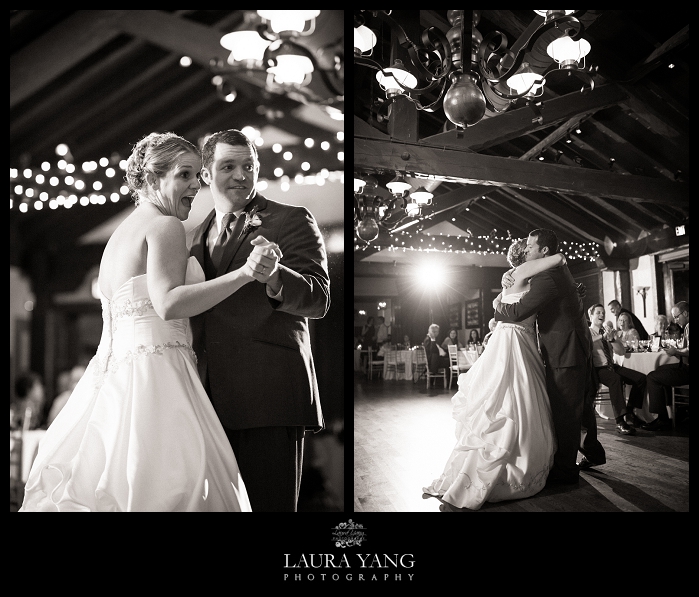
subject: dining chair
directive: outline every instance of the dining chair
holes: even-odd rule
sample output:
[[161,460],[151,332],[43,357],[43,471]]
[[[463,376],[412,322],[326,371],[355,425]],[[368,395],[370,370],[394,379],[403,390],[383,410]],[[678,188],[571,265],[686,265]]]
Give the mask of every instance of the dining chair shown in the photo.
[[369,360],[368,371],[370,381],[373,377],[374,370],[378,371],[383,376],[384,363],[383,359],[376,359],[375,354],[379,351],[375,351],[369,348],[368,352]]
[[426,352],[423,346],[419,346],[415,351],[415,359],[413,363],[413,382],[416,383],[425,373],[427,369],[427,365]]
[[448,348],[450,360],[450,369],[449,388],[451,390],[452,382],[455,375],[458,383],[458,377],[460,373],[468,371],[471,367],[464,364],[459,364],[458,353],[458,347],[455,345],[449,345]]
[[676,405],[688,406],[689,394],[689,384],[672,387],[672,402],[671,406],[672,416],[672,423],[673,431],[676,427]]
[[385,376],[387,377],[389,372],[393,372],[396,380],[398,377],[398,369],[397,354],[396,350],[387,350],[385,357],[386,361],[385,372]]
[[447,389],[447,372],[446,368],[440,368],[435,372],[430,371],[428,362],[426,356],[426,352],[424,346],[422,346],[417,349],[421,352],[421,356],[418,357],[418,363],[422,359],[424,359],[424,370],[421,374],[424,374],[426,378],[426,386],[429,391],[431,379],[438,378],[442,378],[444,382],[444,388]]
[[[605,384],[599,383],[593,402],[595,406],[599,406],[605,403],[611,403],[611,397],[609,389]],[[622,381],[622,392],[625,397],[626,395],[626,388],[624,383]],[[597,411],[596,411],[599,416],[603,416]],[[607,418],[606,416],[601,418]]]

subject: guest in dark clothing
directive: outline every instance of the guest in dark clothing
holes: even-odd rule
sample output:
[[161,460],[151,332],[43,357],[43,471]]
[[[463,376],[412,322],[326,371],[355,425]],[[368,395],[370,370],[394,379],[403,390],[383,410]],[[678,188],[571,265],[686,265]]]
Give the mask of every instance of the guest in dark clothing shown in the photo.
[[649,336],[643,325],[638,317],[626,308],[622,307],[618,300],[613,300],[608,303],[609,310],[614,314],[617,319],[621,313],[627,313],[631,317],[633,324],[633,328],[638,331],[640,340],[648,340]]
[[683,347],[679,348],[669,345],[665,348],[668,355],[680,358],[680,363],[662,365],[647,375],[647,385],[649,397],[649,412],[658,414],[657,419],[641,428],[653,431],[669,426],[669,418],[666,406],[669,401],[668,396],[672,387],[689,384],[689,307],[688,302],[680,301],[672,307],[671,314],[678,325],[684,327],[683,336]]
[[436,374],[440,368],[447,368],[450,366],[449,357],[446,351],[440,345],[437,341],[438,334],[440,329],[439,325],[433,323],[429,326],[428,333],[422,344],[425,348],[429,371]]
[[376,332],[374,324],[374,318],[370,316],[367,319],[366,324],[363,326],[361,335],[362,343],[362,348],[366,349],[370,348],[374,348],[376,343]]

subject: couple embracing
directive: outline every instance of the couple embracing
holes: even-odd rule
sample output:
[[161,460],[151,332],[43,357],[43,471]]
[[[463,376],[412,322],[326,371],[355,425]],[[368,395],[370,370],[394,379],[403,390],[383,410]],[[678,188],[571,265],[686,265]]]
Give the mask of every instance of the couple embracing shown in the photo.
[[580,293],[566,265],[565,257],[559,253],[556,233],[545,228],[531,231],[527,239],[514,241],[508,251],[508,261],[512,267],[503,277],[503,291],[493,302],[497,324],[486,349],[470,370],[459,377],[459,390],[452,400],[452,416],[456,421],[456,444],[440,477],[422,491],[459,508],[479,509],[483,503],[530,497],[552,483],[576,484],[578,479],[577,451],[599,464],[605,463],[605,452],[597,438],[595,417],[590,398],[590,360],[591,340]]
[[[242,132],[235,129],[212,134],[201,150],[175,133],[151,133],[136,144],[126,165],[126,180],[137,207],[115,230],[104,250],[99,277],[104,325],[98,350],[67,402],[44,436],[26,484],[22,511],[295,511],[300,487],[305,430],[319,431],[323,424],[309,336],[308,319],[324,317],[329,306],[329,281],[324,243],[315,220],[308,210],[269,200],[255,192],[260,165],[256,147]],[[211,188],[215,209],[187,236],[182,222],[187,219],[202,179]]]

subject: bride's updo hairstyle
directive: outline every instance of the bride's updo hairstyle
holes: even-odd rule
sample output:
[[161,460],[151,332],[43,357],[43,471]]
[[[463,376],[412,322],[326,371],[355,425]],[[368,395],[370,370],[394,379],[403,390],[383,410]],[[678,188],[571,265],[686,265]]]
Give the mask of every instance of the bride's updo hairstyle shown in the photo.
[[149,171],[159,177],[163,176],[174,167],[177,158],[182,154],[191,153],[200,158],[200,152],[191,142],[171,132],[164,133],[151,133],[136,143],[127,162],[125,180],[137,206],[145,200],[143,196],[148,194],[148,187],[146,175]]
[[513,241],[509,248],[507,255],[507,259],[512,267],[517,267],[526,261],[526,247],[527,249],[526,238]]

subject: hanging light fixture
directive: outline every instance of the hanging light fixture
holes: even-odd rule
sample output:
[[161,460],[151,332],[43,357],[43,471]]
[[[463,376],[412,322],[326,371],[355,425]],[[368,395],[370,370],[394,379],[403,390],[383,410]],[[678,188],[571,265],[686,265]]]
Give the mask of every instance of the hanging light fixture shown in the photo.
[[565,36],[555,40],[548,45],[547,50],[547,54],[559,64],[561,68],[579,68],[579,64],[591,50],[591,45],[586,39],[580,39],[574,42],[570,36]]
[[[305,103],[321,103],[327,108],[337,108],[344,100],[344,86],[343,47],[341,34],[334,50],[328,46],[323,49],[324,55],[332,58],[332,66],[323,68],[319,65],[315,52],[306,47],[303,42],[304,38],[313,34],[316,29],[316,18],[321,14],[319,10],[306,11],[302,10],[263,11],[245,11],[244,23],[238,30],[224,34],[220,40],[221,46],[230,51],[226,62],[215,56],[210,62],[210,68],[217,76],[232,79],[229,75],[243,75],[253,82],[257,79],[268,92],[288,95]],[[312,90],[307,88],[317,73],[329,94],[319,95],[316,85]]]
[[269,47],[271,41],[261,36],[257,29],[260,23],[255,14],[251,12],[246,12],[244,16],[244,24],[241,29],[226,34],[221,38],[220,42],[222,46],[231,52],[227,60],[228,65],[239,66],[245,68],[258,68],[262,66],[262,62],[265,50]]
[[421,206],[416,202],[414,198],[410,197],[405,205],[405,211],[408,217],[415,217],[420,215],[421,211]]
[[366,183],[366,181],[359,175],[355,173],[354,178],[354,193],[361,193]]
[[365,26],[362,25],[354,29],[354,51],[355,55],[370,55],[376,43],[376,36],[372,30]]
[[426,190],[424,186],[420,186],[420,187],[411,193],[410,192],[411,197],[415,200],[418,205],[422,206],[426,205],[430,205],[434,194]]
[[528,63],[524,62],[518,71],[507,80],[507,85],[513,90],[516,95],[531,98],[543,95],[543,88],[546,80],[538,74],[532,71]]
[[[401,74],[397,81],[386,83],[388,69],[364,55],[365,50],[355,50],[354,63],[378,69],[377,77],[389,100],[393,101],[401,95],[413,102],[418,110],[433,110],[444,94],[442,106],[448,119],[459,127],[465,128],[479,122],[488,110],[492,113],[505,111],[517,100],[541,96],[549,74],[564,70],[570,75],[575,74],[584,81],[582,92],[593,86],[590,74],[580,67],[581,61],[590,50],[590,43],[581,38],[585,28],[578,18],[587,11],[555,10],[533,11],[544,19],[516,51],[509,49],[506,36],[499,31],[494,31],[483,37],[476,27],[479,21],[479,11],[473,11],[471,27],[464,29],[464,11],[448,11],[448,18],[453,27],[445,35],[433,27],[427,28],[420,37],[420,43],[410,40],[403,29],[390,15],[391,11],[364,11],[355,12],[355,31],[364,26],[369,15],[379,19],[390,27],[392,38],[408,51],[409,63],[398,65]],[[526,53],[531,51],[544,34],[561,36],[562,41],[556,40],[548,45],[555,63],[541,72],[536,72],[522,60]],[[438,85],[442,86],[437,99],[427,106],[421,104],[420,97]],[[470,43],[463,38],[470,32]],[[536,120],[543,122],[541,115]],[[448,81],[452,85],[446,90]],[[576,46],[574,54],[571,45]]]
[[[258,10],[257,14],[261,17],[269,22],[271,30],[276,33],[291,35],[310,35],[315,29],[315,18],[320,15],[320,10]],[[306,32],[305,30],[306,22],[310,22],[310,30]]]
[[414,89],[417,85],[417,78],[411,73],[405,69],[401,60],[396,59],[390,67],[377,72],[376,77],[378,83],[382,90],[386,92],[387,99],[395,96],[404,94],[406,90]]
[[391,193],[397,196],[402,197],[405,192],[406,191],[411,188],[411,185],[408,183],[400,172],[398,172],[395,178],[390,181],[391,182],[386,183],[386,187],[391,191]]
[[310,82],[311,76],[314,69],[313,64],[309,57],[297,48],[299,47],[283,41],[276,51],[274,56],[270,57],[267,72],[273,76],[274,82],[281,85],[290,84],[297,86],[305,86]]

